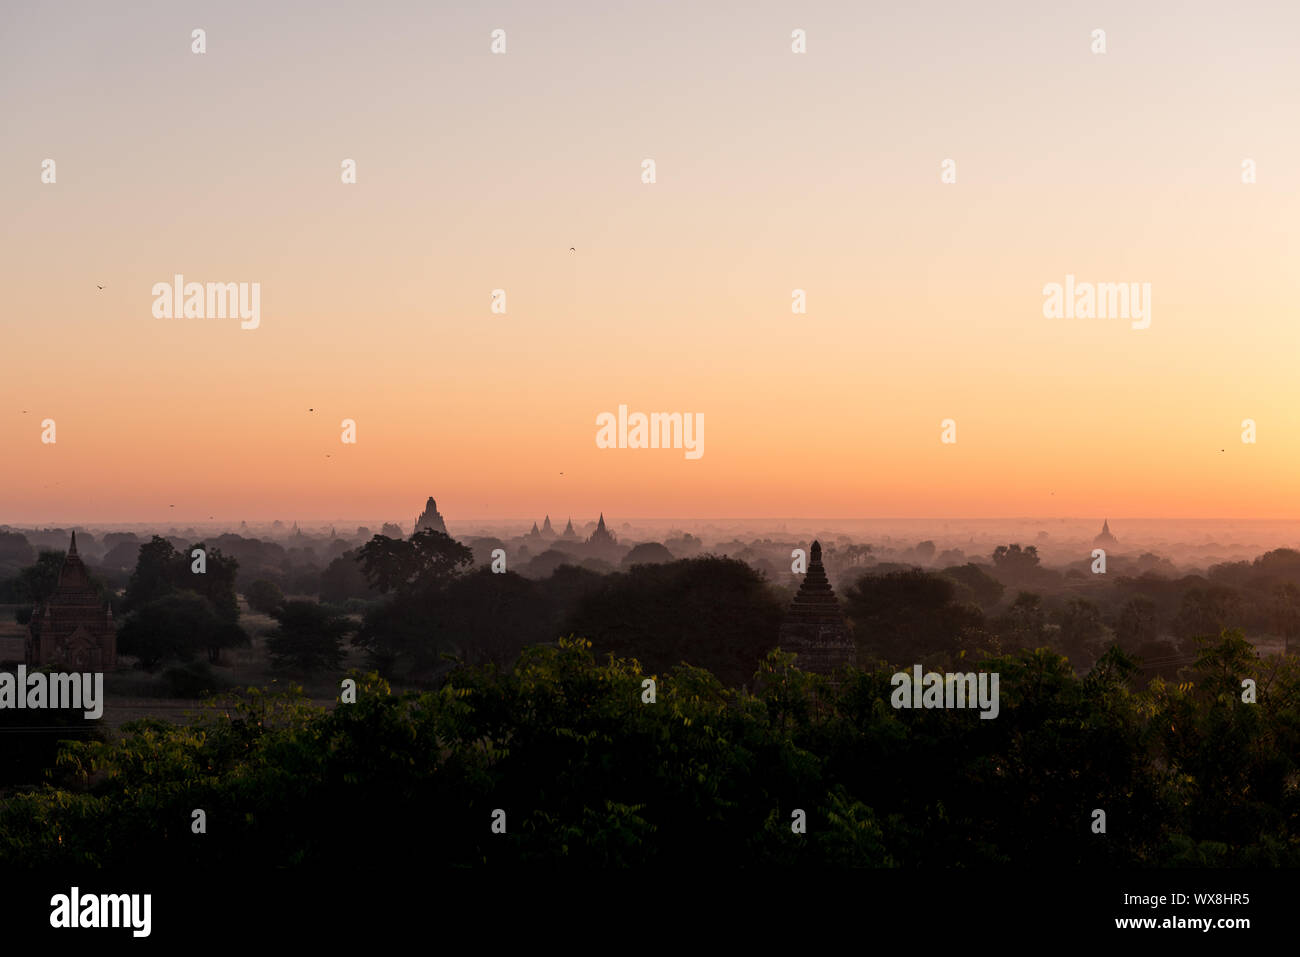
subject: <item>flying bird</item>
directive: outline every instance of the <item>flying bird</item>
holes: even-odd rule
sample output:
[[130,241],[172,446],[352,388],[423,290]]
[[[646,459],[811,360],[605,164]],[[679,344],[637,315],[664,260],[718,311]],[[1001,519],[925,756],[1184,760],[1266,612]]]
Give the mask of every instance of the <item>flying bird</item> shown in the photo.
[[570,249],[571,253],[572,251],[576,251],[574,247],[571,247]]
[[100,284],[97,284],[97,288],[101,290],[105,287],[104,286]]

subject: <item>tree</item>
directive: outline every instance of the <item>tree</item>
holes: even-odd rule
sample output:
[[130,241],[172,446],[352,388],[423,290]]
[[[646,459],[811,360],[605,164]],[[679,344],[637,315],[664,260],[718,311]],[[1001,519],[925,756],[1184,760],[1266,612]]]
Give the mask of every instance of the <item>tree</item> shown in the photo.
[[513,572],[494,573],[487,567],[460,577],[439,593],[433,603],[428,628],[438,646],[457,655],[470,664],[492,661],[506,668],[514,661],[525,646],[556,640],[561,634],[551,627],[552,611],[540,584]]
[[738,559],[705,557],[660,564],[643,564],[606,576],[599,589],[582,597],[560,633],[588,635],[597,653],[637,659],[650,673],[661,673],[682,663],[708,669],[727,686],[736,687],[751,681],[763,656],[777,645],[785,604],[754,569]]
[[119,648],[123,653],[137,657],[145,670],[152,671],[169,658],[189,662],[198,652],[206,650],[211,660],[215,650],[248,643],[248,638],[238,626],[218,615],[207,599],[193,592],[176,592],[150,602],[132,611],[126,618],[118,635]]
[[267,614],[272,614],[277,607],[284,601],[284,594],[277,584],[260,578],[248,587],[245,597],[251,609]]
[[[193,544],[189,551],[180,557],[180,562],[175,572],[174,587],[178,590],[191,590],[207,598],[219,616],[232,623],[238,620],[239,610],[236,583],[238,572],[238,562],[235,558],[225,556],[219,548],[208,548],[204,542]],[[192,552],[196,549],[202,549],[205,553],[206,570],[202,574],[193,572]]]
[[1061,617],[1061,649],[1078,672],[1085,673],[1103,652],[1109,633],[1102,620],[1099,608],[1095,603],[1083,598],[1073,597],[1068,600]]
[[279,670],[295,670],[310,674],[317,671],[337,669],[343,658],[342,639],[352,626],[348,619],[315,602],[295,600],[282,603],[269,613],[279,623],[267,638],[266,644],[274,667]]
[[450,581],[463,567],[473,565],[473,555],[470,549],[443,533],[429,529],[420,529],[406,541],[377,535],[357,551],[365,577],[372,587],[382,595],[393,591],[399,594],[440,587]]
[[472,550],[443,533],[423,528],[404,541],[377,535],[358,550],[357,556],[370,587],[389,599],[368,610],[361,628],[353,638],[354,644],[367,648],[372,665],[385,674],[392,674],[400,665],[411,673],[427,672],[437,667],[443,649],[431,627],[444,606],[440,601],[441,594],[473,561]]
[[662,563],[674,561],[674,555],[662,544],[655,542],[646,542],[634,546],[623,558],[621,564],[624,569],[637,564]]
[[1004,646],[1013,649],[1036,649],[1048,645],[1046,616],[1040,595],[1022,591],[1002,618],[998,619],[998,629],[1005,642]]
[[322,602],[333,604],[341,604],[350,599],[364,599],[377,597],[377,593],[369,586],[359,564],[357,550],[349,550],[331,561],[320,575],[319,597]]
[[949,655],[986,645],[988,639],[984,616],[978,607],[957,601],[957,585],[949,578],[917,568],[908,570],[862,577],[844,593],[846,615],[853,621],[855,639],[860,650],[860,660],[883,659],[895,665],[906,665],[919,662],[926,656]]
[[174,592],[178,568],[184,559],[171,543],[160,536],[154,535],[149,543],[140,546],[135,569],[130,577],[123,601],[123,609],[130,612]]
[[1151,599],[1139,595],[1129,599],[1121,609],[1116,628],[1116,638],[1121,647],[1131,652],[1142,646],[1155,641],[1158,635],[1155,604]]
[[1220,586],[1211,586],[1204,588],[1194,587],[1184,595],[1182,603],[1173,622],[1173,632],[1184,640],[1208,636],[1217,636],[1226,629],[1237,624],[1242,611],[1242,603],[1239,595],[1234,589]]
[[998,546],[991,556],[995,568],[1006,580],[1017,581],[1029,578],[1038,570],[1040,562],[1036,546],[1032,545],[1026,547],[1022,550],[1019,544]]
[[960,566],[955,566],[944,569],[942,573],[945,577],[952,579],[969,590],[972,600],[980,605],[985,612],[989,611],[1001,600],[1005,591],[1005,586],[995,578],[984,571],[980,566],[973,563],[967,563]]
[[44,602],[54,593],[66,554],[62,551],[41,551],[35,564],[24,568],[19,572],[20,591],[26,594],[27,599],[34,607]]
[[36,553],[26,537],[22,533],[0,530],[0,566],[8,565],[12,568],[22,567],[31,562]]
[[[225,557],[218,548],[207,549],[204,543],[197,543],[184,553],[177,551],[171,542],[155,534],[149,543],[141,546],[135,569],[128,582],[122,608],[129,613],[137,611],[165,597],[189,593],[205,598],[212,613],[233,627],[208,631],[214,643],[207,646],[209,662],[219,662],[222,649],[248,643],[248,638],[237,626],[239,611],[235,585],[239,563],[232,557]],[[203,572],[195,571],[194,549],[202,549],[204,554]]]

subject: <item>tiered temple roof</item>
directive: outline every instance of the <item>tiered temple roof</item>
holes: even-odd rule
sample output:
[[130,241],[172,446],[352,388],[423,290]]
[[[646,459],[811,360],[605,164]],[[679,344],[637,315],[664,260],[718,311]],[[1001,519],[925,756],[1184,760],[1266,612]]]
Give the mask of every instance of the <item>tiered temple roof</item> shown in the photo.
[[829,673],[837,666],[855,663],[855,649],[842,609],[825,572],[820,543],[814,540],[810,550],[810,558],[806,574],[781,626],[779,642],[782,649],[797,653],[796,666],[802,670]]
[[437,509],[435,499],[431,495],[427,500],[425,510],[416,520],[414,532],[426,528],[445,534],[449,534],[443,518]]
[[74,531],[54,592],[44,603],[34,610],[28,629],[26,645],[27,664],[34,667],[49,664],[76,671],[98,671],[111,670],[116,667],[116,633],[111,611],[101,599],[77,550]]

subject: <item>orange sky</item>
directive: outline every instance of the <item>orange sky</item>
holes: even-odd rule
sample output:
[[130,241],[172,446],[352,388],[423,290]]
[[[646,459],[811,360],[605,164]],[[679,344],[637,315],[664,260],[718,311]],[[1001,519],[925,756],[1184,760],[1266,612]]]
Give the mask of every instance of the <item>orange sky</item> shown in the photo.
[[[429,493],[455,519],[596,513],[649,517],[1109,515],[1300,518],[1296,213],[1300,210],[1300,125],[1295,122],[1300,14],[1293,4],[1178,4],[1178,17],[1114,2],[1055,12],[1033,3],[920,5],[894,13],[845,4],[524,5],[434,14],[424,4],[331,5],[269,15],[256,3],[113,14],[95,3],[17,12],[0,37],[0,80],[7,122],[0,167],[5,306],[0,317],[0,447],[5,451],[0,523],[412,516]],[[1125,319],[1044,319],[1042,287],[1069,274],[1081,281],[1151,283],[1152,326],[1135,331]],[[229,319],[154,319],[151,287],[181,272],[190,280],[261,283],[260,328]],[[704,452],[596,448],[597,414],[631,410],[704,414]],[[808,54],[790,53],[792,28],[808,30]],[[507,55],[488,52],[494,27],[507,29]],[[193,27],[208,30],[208,53],[189,52]],[[791,314],[792,289],[807,289],[808,314]],[[358,184],[340,183],[342,159],[357,160]],[[1107,54],[1089,52],[1094,27],[1107,29]],[[940,444],[942,419],[957,420],[957,444]],[[1241,184],[1241,161],[1257,161],[1258,183]],[[494,288],[508,294],[506,315],[489,313]],[[342,419],[357,421],[357,444],[340,442]],[[1241,443],[1242,419],[1257,421],[1258,443]],[[39,181],[44,158],[57,160],[57,183]],[[657,161],[657,183],[640,182],[642,159]],[[957,161],[957,183],[939,182],[944,158]],[[56,420],[57,443],[41,443],[42,419]]]

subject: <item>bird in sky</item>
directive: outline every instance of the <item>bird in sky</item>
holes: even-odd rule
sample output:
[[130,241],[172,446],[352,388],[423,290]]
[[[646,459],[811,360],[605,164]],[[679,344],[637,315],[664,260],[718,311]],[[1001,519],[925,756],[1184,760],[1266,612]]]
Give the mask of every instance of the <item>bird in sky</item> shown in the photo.
[[101,290],[105,287],[101,284],[97,284],[97,288],[100,290]]
[[574,247],[571,247],[570,250],[571,252],[576,251]]

